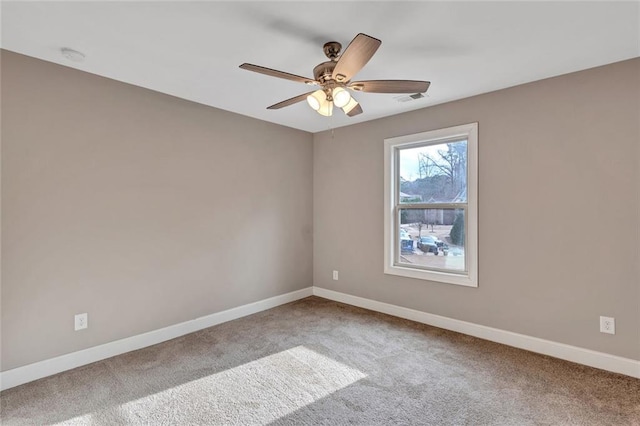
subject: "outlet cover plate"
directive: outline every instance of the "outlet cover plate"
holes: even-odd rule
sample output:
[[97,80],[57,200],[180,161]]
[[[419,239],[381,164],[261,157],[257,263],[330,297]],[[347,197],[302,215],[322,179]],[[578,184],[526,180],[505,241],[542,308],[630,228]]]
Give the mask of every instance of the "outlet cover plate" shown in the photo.
[[88,326],[88,314],[86,313],[81,313],[83,314],[79,314],[75,315],[74,320],[74,327],[75,331],[86,329]]
[[600,316],[600,332],[610,334],[615,334],[615,318],[611,317]]

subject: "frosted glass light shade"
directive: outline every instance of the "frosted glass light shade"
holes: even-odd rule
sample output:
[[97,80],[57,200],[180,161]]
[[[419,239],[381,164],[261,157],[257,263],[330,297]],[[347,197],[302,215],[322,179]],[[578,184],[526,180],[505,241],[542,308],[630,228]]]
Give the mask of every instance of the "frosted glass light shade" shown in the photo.
[[307,96],[307,102],[311,108],[317,111],[319,110],[324,102],[326,102],[326,95],[324,91],[322,90],[318,90]]
[[345,114],[348,114],[354,107],[358,105],[358,102],[352,97],[350,97],[349,102],[344,106],[342,108]]
[[344,107],[348,104],[351,99],[351,95],[348,91],[341,87],[337,87],[333,89],[332,95],[335,106],[340,108]]
[[324,116],[330,116],[332,115],[333,107],[333,102],[329,101],[325,99],[318,110],[316,111],[320,114]]

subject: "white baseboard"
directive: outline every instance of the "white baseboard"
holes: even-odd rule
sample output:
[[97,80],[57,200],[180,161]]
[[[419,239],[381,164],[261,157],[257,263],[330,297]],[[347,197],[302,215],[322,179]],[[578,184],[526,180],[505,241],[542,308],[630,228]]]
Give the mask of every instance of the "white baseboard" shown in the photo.
[[320,297],[367,309],[453,331],[518,348],[609,371],[633,377],[640,378],[640,361],[630,359],[582,348],[525,335],[445,317],[390,304],[317,287],[313,287],[313,294]]
[[597,368],[634,377],[640,378],[640,361],[630,359],[489,327],[432,314],[317,287],[310,287],[273,297],[160,329],[112,342],[9,370],[0,373],[0,390],[4,390],[45,377],[121,354],[156,344],[213,326],[272,308],[313,295],[367,309],[457,332]]
[[312,287],[303,289],[255,302],[163,328],[68,354],[9,370],[0,373],[0,390],[4,390],[45,377],[111,357],[166,341],[200,330],[262,311],[313,295]]

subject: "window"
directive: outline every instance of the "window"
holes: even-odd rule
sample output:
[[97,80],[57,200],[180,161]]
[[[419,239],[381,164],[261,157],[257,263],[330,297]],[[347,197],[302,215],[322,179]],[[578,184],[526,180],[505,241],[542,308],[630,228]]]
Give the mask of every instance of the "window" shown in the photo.
[[446,283],[477,287],[477,229],[478,225],[477,214],[477,123],[387,139],[385,141],[385,273]]

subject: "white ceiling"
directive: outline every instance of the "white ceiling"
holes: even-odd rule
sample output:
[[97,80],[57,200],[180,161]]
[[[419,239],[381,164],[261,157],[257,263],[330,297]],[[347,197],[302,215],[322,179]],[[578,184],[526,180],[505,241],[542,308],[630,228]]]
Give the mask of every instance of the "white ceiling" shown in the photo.
[[[219,108],[310,132],[315,132],[403,112],[566,73],[640,56],[640,9],[637,2],[320,2],[10,2],[2,1],[2,48]],[[340,41],[344,48],[359,31],[384,41],[377,53],[355,79],[405,79],[428,80],[433,83],[424,99],[400,103],[393,94],[357,93],[365,113],[350,119],[339,111],[330,118],[319,116],[303,102],[280,110],[266,110],[266,106],[308,91],[308,86],[238,69],[241,63],[248,62],[312,78],[312,67],[325,60],[321,45],[330,40]],[[83,63],[71,62],[60,54],[60,47],[69,47],[84,53],[87,57]]]

